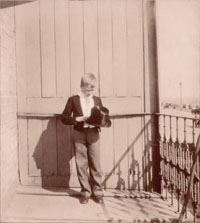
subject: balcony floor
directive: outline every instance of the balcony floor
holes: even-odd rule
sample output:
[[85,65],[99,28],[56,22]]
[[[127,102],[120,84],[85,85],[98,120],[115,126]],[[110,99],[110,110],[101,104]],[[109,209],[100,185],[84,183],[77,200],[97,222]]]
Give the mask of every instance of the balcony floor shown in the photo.
[[[7,210],[4,222],[18,222],[22,223],[35,222],[55,223],[68,222],[132,222],[170,222],[179,217],[179,213],[176,213],[177,207],[175,202],[174,207],[170,206],[170,201],[162,200],[159,195],[150,193],[133,191],[133,192],[124,191],[108,190],[104,192],[104,204],[97,204],[91,198],[87,204],[80,204],[78,193],[78,189],[45,189],[38,187],[27,186],[25,187],[20,187],[11,202]],[[189,212],[188,215],[187,222],[193,222],[193,217]]]

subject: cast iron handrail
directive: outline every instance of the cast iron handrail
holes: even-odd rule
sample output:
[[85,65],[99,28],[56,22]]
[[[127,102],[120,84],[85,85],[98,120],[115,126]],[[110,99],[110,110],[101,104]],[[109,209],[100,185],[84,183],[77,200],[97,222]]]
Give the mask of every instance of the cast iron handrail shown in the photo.
[[[193,208],[194,222],[196,222],[197,209],[200,204],[200,153],[196,154],[197,148],[197,139],[199,135],[199,129],[196,125],[196,119],[188,117],[163,114],[157,114],[159,118],[159,131],[160,165],[161,169],[160,171],[161,189],[164,194],[165,192],[165,197],[167,200],[170,193],[171,205],[175,204],[174,203],[174,198],[177,198],[178,202],[178,208],[177,212],[181,211],[180,210],[180,206],[182,198],[186,200],[190,178],[193,177],[190,200]],[[192,166],[196,162],[195,170],[192,177]],[[184,215],[187,219],[187,210]]]

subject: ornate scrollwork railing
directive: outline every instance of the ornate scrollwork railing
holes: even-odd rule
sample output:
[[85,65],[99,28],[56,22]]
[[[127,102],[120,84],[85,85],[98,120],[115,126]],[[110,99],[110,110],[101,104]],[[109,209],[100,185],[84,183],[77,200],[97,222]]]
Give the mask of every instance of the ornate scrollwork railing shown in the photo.
[[[196,163],[194,176],[192,184],[192,191],[190,197],[191,204],[193,208],[194,217],[194,221],[196,221],[196,216],[198,208],[200,204],[200,153],[196,154],[196,142],[200,132],[200,128],[196,126],[195,119],[191,118],[173,116],[169,115],[163,115],[159,114],[159,128],[160,136],[159,140],[160,146],[161,172],[160,170],[161,185],[161,189],[164,194],[165,192],[165,197],[167,200],[170,196],[171,201],[171,205],[173,205],[175,197],[178,201],[177,211],[180,212],[180,206],[181,200],[185,199],[188,189],[188,185],[191,175],[191,171],[195,156],[197,155],[196,159]],[[187,210],[184,216],[187,217]]]

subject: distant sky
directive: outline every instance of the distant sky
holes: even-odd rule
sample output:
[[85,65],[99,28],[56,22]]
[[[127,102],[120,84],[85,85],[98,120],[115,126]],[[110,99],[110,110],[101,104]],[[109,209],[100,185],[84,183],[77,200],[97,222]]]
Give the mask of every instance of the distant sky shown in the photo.
[[[160,92],[161,98],[165,99],[166,98],[179,98],[182,93],[182,99],[195,98],[199,98],[199,102],[200,100],[200,75],[192,73],[190,74],[177,75],[171,74],[170,73],[167,75],[161,75],[159,76],[160,86]],[[180,86],[180,81],[182,84],[181,88]]]
[[158,47],[158,63],[160,87],[160,92],[161,98],[180,98],[180,82],[182,82],[182,98],[199,98],[200,102],[200,12],[200,1],[176,0],[171,1],[167,0],[162,1],[157,1],[157,6],[156,11],[157,15]]

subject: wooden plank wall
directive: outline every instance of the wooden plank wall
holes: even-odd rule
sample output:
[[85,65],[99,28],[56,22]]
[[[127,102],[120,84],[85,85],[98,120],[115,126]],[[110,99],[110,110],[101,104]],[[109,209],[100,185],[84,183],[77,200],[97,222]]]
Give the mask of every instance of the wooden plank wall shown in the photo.
[[[71,136],[72,132],[72,128],[62,124],[59,118],[48,118],[20,117],[18,122],[19,128],[19,153],[20,175],[21,181],[23,185],[63,186],[72,187],[79,187],[78,179],[77,178],[73,144]],[[149,180],[149,169],[150,160],[146,160],[150,157],[146,146],[146,152],[144,152],[144,147],[143,139],[145,130],[142,122],[143,118],[133,117],[131,118],[126,117],[122,118],[112,118],[112,128],[102,128],[100,141],[101,153],[101,161],[103,181],[104,188],[129,189],[143,189]]]
[[102,129],[101,136],[101,155],[102,173],[104,177],[103,185],[107,188],[120,188],[139,189],[143,187],[142,175],[145,175],[142,161],[144,157],[142,121],[141,117],[128,118],[126,114],[143,112],[143,44],[142,21],[142,1],[128,0],[93,0],[89,1],[45,0],[40,0],[15,6],[16,28],[16,46],[18,90],[18,113],[35,113],[32,117],[19,116],[19,155],[20,175],[22,183],[27,185],[60,186],[79,186],[76,174],[73,146],[71,138],[72,131],[71,127],[64,126],[58,118],[41,117],[41,114],[50,114],[61,113],[64,108],[67,98],[80,90],[80,77],[85,72],[91,72],[95,74],[99,83],[95,93],[101,96],[104,104],[109,108],[112,115],[120,114],[125,115],[119,118],[113,116],[112,120],[113,126],[108,129]]
[[[142,21],[142,1],[128,0],[101,0],[83,1],[51,0],[43,1],[40,0],[29,3],[15,6],[16,24],[16,37],[17,59],[19,104],[18,109],[19,112],[52,113],[61,113],[68,97],[77,93],[80,89],[80,78],[84,72],[91,72],[95,74],[98,80],[98,85],[95,93],[106,99],[107,106],[111,106],[114,98],[120,107],[120,97],[124,97],[123,100],[127,102],[127,110],[134,112],[137,110],[129,105],[130,98],[135,104],[138,99],[142,100],[143,94],[143,44]],[[52,103],[54,104],[56,99],[56,106],[52,107]],[[26,98],[25,103],[21,98]],[[127,113],[126,109],[123,113]]]

